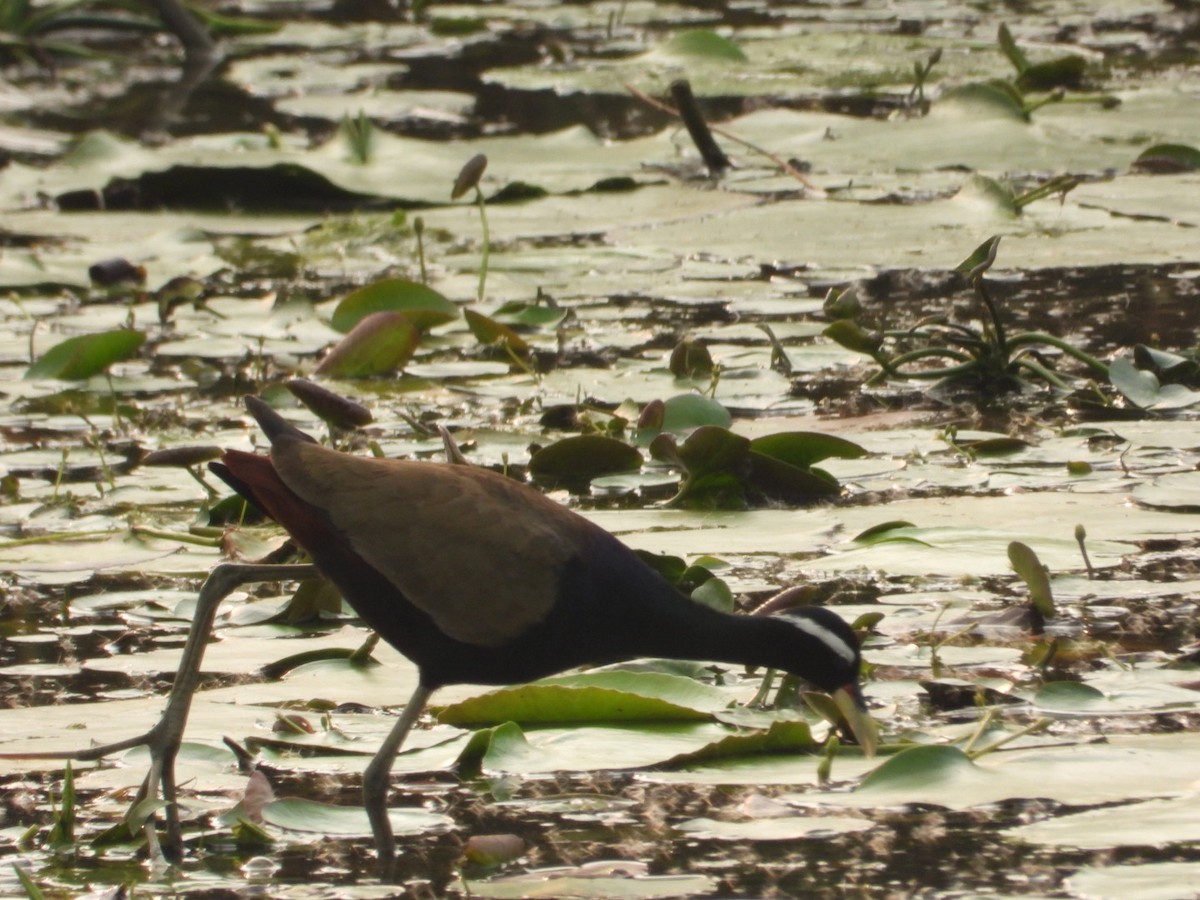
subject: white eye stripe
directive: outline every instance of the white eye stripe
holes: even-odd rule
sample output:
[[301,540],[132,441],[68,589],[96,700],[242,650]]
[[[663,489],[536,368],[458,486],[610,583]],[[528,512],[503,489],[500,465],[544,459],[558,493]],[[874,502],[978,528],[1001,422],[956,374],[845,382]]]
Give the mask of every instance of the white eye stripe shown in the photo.
[[790,616],[786,619],[801,630],[825,644],[829,649],[841,657],[849,664],[853,664],[856,657],[856,651],[842,638],[829,629],[808,618],[797,616]]

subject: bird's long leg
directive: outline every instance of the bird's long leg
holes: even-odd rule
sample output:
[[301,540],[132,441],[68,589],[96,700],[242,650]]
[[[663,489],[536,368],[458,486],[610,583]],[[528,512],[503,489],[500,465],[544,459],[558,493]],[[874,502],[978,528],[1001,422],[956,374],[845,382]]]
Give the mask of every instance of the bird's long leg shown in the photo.
[[395,854],[394,838],[387,812],[387,796],[390,774],[395,758],[407,735],[423,711],[433,691],[424,685],[418,685],[405,708],[380,748],[364,771],[363,782],[363,792],[364,806],[371,825],[383,876],[385,880],[390,876]]
[[[178,860],[182,850],[182,840],[175,798],[175,761],[182,739],[193,696],[199,681],[201,664],[220,602],[240,586],[255,582],[305,580],[320,576],[314,565],[275,565],[222,563],[212,570],[199,592],[195,614],[165,709],[159,721],[146,733],[129,739],[76,751],[60,751],[20,754],[3,754],[11,757],[92,761],[133,747],[145,745],[150,749],[151,765],[137,800],[160,794],[166,803],[166,852]],[[157,847],[157,840],[150,833],[150,848]]]
[[175,796],[174,764],[182,739],[192,700],[199,681],[202,660],[220,602],[236,589],[246,584],[265,581],[309,579],[320,575],[314,565],[271,565],[226,563],[214,568],[199,592],[194,618],[165,710],[159,721],[148,734],[146,744],[151,752],[151,770],[147,777],[146,793],[152,797],[160,790],[166,802],[167,850],[178,859],[182,852],[182,839]]

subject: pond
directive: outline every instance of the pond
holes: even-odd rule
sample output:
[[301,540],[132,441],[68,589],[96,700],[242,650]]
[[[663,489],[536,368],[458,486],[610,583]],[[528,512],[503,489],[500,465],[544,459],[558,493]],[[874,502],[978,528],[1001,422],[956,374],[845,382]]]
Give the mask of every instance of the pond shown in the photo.
[[[1196,9],[1185,3],[865,3],[345,3],[239,0],[205,19],[219,55],[186,54],[155,22],[114,3],[34,10],[0,0],[0,205],[0,722],[0,892],[14,896],[530,897],[823,896],[1193,897],[1200,880],[1200,518],[1200,304],[1200,131]],[[395,762],[391,811],[400,856],[394,883],[380,883],[360,794],[363,770],[417,682],[414,666],[368,633],[335,593],[315,582],[251,585],[222,605],[177,767],[185,856],[176,866],[149,857],[134,798],[149,761],[140,747],[69,767],[53,755],[126,739],[158,720],[206,574],[222,560],[282,559],[283,532],[244,507],[204,466],[224,450],[263,448],[243,395],[259,394],[309,434],[348,453],[444,461],[449,452],[535,485],[640,551],[696,601],[741,610],[818,602],[852,622],[863,638],[866,696],[884,745],[873,760],[834,734],[817,696],[736,666],[645,659],[511,689],[442,689]],[[689,110],[685,80],[718,145],[704,156],[676,113]],[[316,385],[362,406],[331,414]]]

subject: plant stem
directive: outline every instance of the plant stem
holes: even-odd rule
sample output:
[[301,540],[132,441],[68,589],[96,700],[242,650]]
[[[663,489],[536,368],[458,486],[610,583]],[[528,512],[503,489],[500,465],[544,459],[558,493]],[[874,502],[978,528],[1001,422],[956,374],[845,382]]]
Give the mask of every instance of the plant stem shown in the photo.
[[[976,365],[976,361],[967,353],[949,348],[923,348],[910,351],[885,361],[878,360],[888,373],[904,378],[940,377],[944,374],[957,374],[959,369],[968,370]],[[955,360],[962,364],[951,369],[931,370],[921,372],[907,373],[899,371],[899,367],[924,358],[935,358]]]
[[488,271],[490,252],[490,234],[486,211],[486,204],[481,190],[476,185],[476,200],[480,215],[482,235],[482,254],[480,266],[480,274],[478,290],[478,301],[482,302],[485,295],[485,288]]
[[1070,390],[1071,386],[1050,369],[1031,359],[1024,359],[1016,360],[1016,365],[1026,368],[1044,380],[1057,387],[1064,390]]
[[993,752],[1013,741],[1025,736],[1043,731],[1051,725],[1053,720],[1049,718],[1042,718],[1013,733],[1007,735],[993,743],[968,754],[971,759],[975,760],[988,753]]
[[1009,357],[1009,349],[1003,324],[999,316],[998,311],[986,287],[981,273],[974,281],[973,285],[977,295],[985,305],[988,311],[992,326],[999,357],[1007,361]]
[[1025,345],[1036,344],[1042,344],[1056,348],[1085,364],[1097,374],[1105,378],[1108,378],[1108,366],[1096,358],[1072,345],[1068,342],[1048,334],[1037,332],[1028,332],[1015,335],[1009,342],[1009,348]]
[[33,537],[15,539],[0,543],[0,549],[67,542],[74,540],[89,540],[95,538],[110,537],[120,532],[116,530],[93,530],[80,532],[59,532]]
[[416,236],[418,255],[422,284],[428,285],[428,277],[423,236],[425,231],[423,217],[417,216],[414,222],[414,231]]
[[220,543],[220,537],[210,538],[184,532],[178,532],[161,530],[135,525],[131,530],[134,535],[140,538],[150,538],[173,541],[181,543],[207,547],[217,547]]

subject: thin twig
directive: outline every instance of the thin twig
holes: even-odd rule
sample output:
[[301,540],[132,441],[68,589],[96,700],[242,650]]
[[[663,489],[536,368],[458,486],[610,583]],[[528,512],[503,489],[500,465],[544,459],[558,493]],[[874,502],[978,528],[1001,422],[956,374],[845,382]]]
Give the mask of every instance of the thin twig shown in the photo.
[[[814,183],[795,167],[779,156],[767,150],[741,138],[725,129],[710,125],[710,130],[714,133],[770,160],[783,172],[801,183],[808,189],[821,196],[825,196],[825,191]],[[679,119],[680,113],[676,109],[646,94],[627,82],[625,88],[634,98],[651,107]]]

